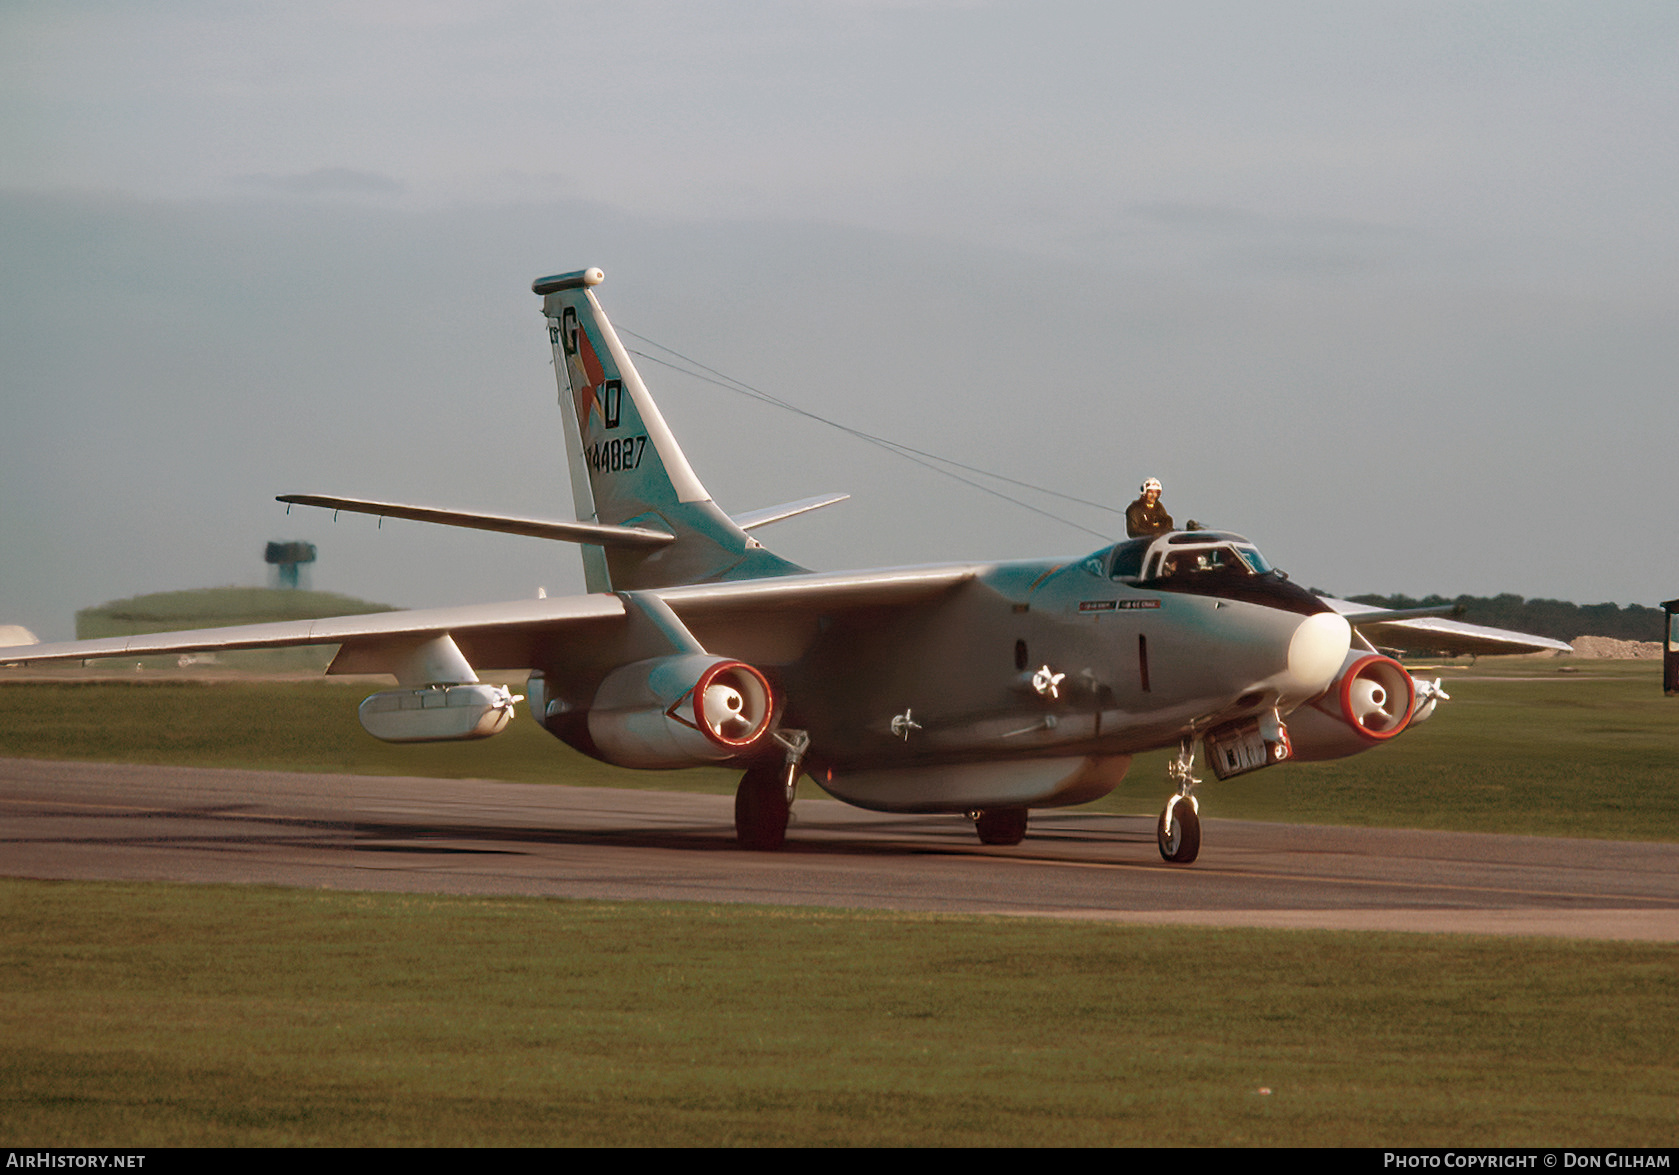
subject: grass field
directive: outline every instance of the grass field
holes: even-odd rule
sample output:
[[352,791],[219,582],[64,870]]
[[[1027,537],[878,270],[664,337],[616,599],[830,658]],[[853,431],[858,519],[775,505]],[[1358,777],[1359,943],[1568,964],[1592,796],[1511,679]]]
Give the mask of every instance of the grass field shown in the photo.
[[236,887],[0,882],[0,1134],[13,1146],[435,1144],[1671,1146],[1679,1135],[1679,953],[1671,947],[1374,934],[1190,930],[839,911],[356,894]]
[[[1679,698],[1663,697],[1659,662],[1506,659],[1441,670],[1450,697],[1432,718],[1376,750],[1334,762],[1282,765],[1222,784],[1210,780],[1201,791],[1204,812],[1212,815],[1267,820],[1640,840],[1679,840]],[[1140,758],[1117,798],[1136,798],[1135,812],[1158,810],[1159,780],[1164,778],[1164,756],[1155,764]]]
[[[0,881],[0,1136],[12,1145],[144,1147],[177,1144],[1223,1145],[1672,1146],[1679,1134],[1679,947],[1391,934],[1149,928],[845,911],[381,895],[227,887]],[[1673,840],[1679,827],[1679,710],[1649,666],[1603,662],[1566,675],[1550,662],[1485,663],[1447,672],[1453,702],[1391,746],[1340,763],[1279,767],[1201,792],[1209,815]],[[391,747],[363,735],[353,713],[364,689],[349,683],[24,684],[0,682],[0,755],[732,790],[732,773],[625,773],[579,758],[524,720],[488,743]],[[1104,808],[1153,813],[1165,792],[1162,756],[1145,756]]]
[[[1209,778],[1200,792],[1205,815],[1250,819],[1633,839],[1679,840],[1679,700],[1662,697],[1658,665],[1646,662],[1581,662],[1565,673],[1556,660],[1504,659],[1442,670],[1452,697],[1432,719],[1373,752],[1329,763],[1286,764],[1225,783]],[[0,673],[0,755],[151,763],[432,776],[732,793],[738,775],[727,771],[636,772],[604,766],[571,751],[522,715],[505,732],[490,741],[393,746],[368,737],[356,722],[356,704],[374,686],[341,682],[173,681],[167,674],[89,683],[8,683]],[[1153,815],[1167,796],[1165,751],[1139,757],[1123,785],[1094,809]]]

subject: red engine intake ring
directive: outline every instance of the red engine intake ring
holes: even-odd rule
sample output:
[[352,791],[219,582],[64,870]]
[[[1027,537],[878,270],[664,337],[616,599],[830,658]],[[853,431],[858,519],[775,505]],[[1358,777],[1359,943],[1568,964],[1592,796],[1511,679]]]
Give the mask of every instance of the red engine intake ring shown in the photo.
[[[746,663],[732,661],[717,663],[703,673],[691,691],[693,718],[693,725],[711,741],[721,746],[732,749],[744,749],[758,741],[769,728],[774,712],[774,695],[768,682],[762,673]],[[718,730],[708,721],[704,709],[706,691],[720,676],[733,675],[737,673],[749,675],[751,683],[741,682],[749,687],[740,691],[750,704],[755,701],[761,703],[761,712],[748,734],[739,738],[732,738]],[[761,693],[757,699],[750,698],[752,683]]]
[[[1385,741],[1403,732],[1408,725],[1415,708],[1415,686],[1410,673],[1399,663],[1391,658],[1377,654],[1371,654],[1354,663],[1342,676],[1339,694],[1341,717],[1360,735],[1374,742]],[[1372,687],[1391,694],[1403,690],[1404,708],[1402,714],[1386,704],[1386,699],[1372,702],[1368,695],[1361,699],[1358,694]],[[1376,713],[1386,716],[1387,724],[1383,729],[1372,729],[1366,721]]]

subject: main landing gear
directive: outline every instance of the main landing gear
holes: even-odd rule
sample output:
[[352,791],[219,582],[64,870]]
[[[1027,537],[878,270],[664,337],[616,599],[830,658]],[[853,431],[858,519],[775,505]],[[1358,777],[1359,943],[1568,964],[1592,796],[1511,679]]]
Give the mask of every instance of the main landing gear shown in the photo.
[[738,843],[744,849],[766,851],[780,849],[784,842],[791,804],[783,778],[784,772],[781,766],[773,763],[750,766],[740,781],[735,800],[735,820]]
[[1193,742],[1184,739],[1176,760],[1167,766],[1169,778],[1178,785],[1179,792],[1168,801],[1157,823],[1157,842],[1162,858],[1170,863],[1188,865],[1197,858],[1200,846],[1200,829],[1197,800],[1193,794],[1194,786],[1200,782],[1192,773],[1194,759]]
[[977,833],[981,842],[988,845],[1017,845],[1024,839],[1028,822],[1028,809],[1024,807],[1005,807],[975,811],[969,814],[975,823]]
[[809,735],[803,731],[777,731],[773,736],[787,751],[784,763],[760,762],[748,767],[738,786],[735,801],[735,822],[738,842],[743,849],[771,852],[782,847],[804,755],[809,746]]

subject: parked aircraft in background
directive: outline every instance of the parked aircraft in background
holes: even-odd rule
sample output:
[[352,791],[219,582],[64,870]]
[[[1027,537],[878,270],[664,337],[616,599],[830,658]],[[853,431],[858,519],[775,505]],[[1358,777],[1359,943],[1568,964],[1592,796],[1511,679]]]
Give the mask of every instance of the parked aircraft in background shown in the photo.
[[1221,780],[1294,759],[1330,759],[1374,749],[1430,716],[1443,691],[1412,674],[1357,633],[1425,633],[1430,650],[1509,651],[1567,647],[1553,641],[1327,601],[1290,582],[1245,537],[1222,531],[1177,532],[1110,545],[1081,559],[957,564],[831,574],[810,572],[771,553],[750,532],[844,497],[830,495],[730,518],[714,504],[691,468],[593,293],[603,273],[593,268],[537,280],[554,356],[577,521],[546,521],[316,495],[283,495],[285,502],[581,543],[588,595],[0,649],[0,662],[32,662],[325,643],[340,645],[328,673],[390,673],[400,688],[372,694],[359,709],[368,733],[392,741],[474,739],[503,730],[521,697],[479,680],[478,671],[529,671],[525,699],[536,722],[569,745],[605,762],[646,770],[726,763],[743,769],[734,807],[740,843],[761,850],[782,845],[797,782],[808,775],[831,795],[866,808],[893,812],[970,814],[984,843],[1019,843],[1031,809],[1086,803],[1114,789],[1139,751],[1178,747],[1157,838],[1165,860],[1193,862],[1201,843],[1194,763],[1197,742]]
[[1661,603],[1664,613],[1663,664],[1664,693],[1669,696],[1679,693],[1679,598]]

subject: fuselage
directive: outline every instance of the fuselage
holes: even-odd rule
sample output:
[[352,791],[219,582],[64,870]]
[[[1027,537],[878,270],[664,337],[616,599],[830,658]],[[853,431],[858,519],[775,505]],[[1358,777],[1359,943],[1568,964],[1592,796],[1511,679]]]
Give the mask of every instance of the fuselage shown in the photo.
[[[1270,568],[1247,540],[1220,532],[1182,532],[1119,544],[1078,559],[981,564],[946,592],[909,604],[814,613],[796,610],[693,623],[705,650],[755,666],[773,686],[777,728],[809,734],[806,770],[832,793],[865,806],[912,810],[1077,803],[1106,793],[1122,776],[1131,756],[1257,716],[1281,717],[1325,691],[1345,661],[1352,633],[1341,616]],[[586,716],[605,669],[634,658],[621,653],[605,658],[597,671],[565,678],[557,657],[543,690],[573,700],[551,711],[548,729],[589,754],[620,761],[591,738]],[[780,754],[769,740],[746,758]],[[658,765],[643,757],[623,760],[629,766]]]
[[[833,619],[803,656],[778,671],[787,702],[783,723],[810,732],[812,774],[836,795],[872,806],[905,807],[911,777],[921,777],[939,793],[962,790],[957,779],[1020,781],[1033,760],[1112,759],[1105,787],[1075,767],[1043,763],[1034,804],[1079,802],[1110,789],[1132,753],[1176,744],[1219,725],[1272,712],[1283,715],[1326,690],[1347,655],[1351,631],[1339,615],[1268,567],[1238,536],[1203,533],[1118,545],[1079,560],[1006,562],[990,566],[947,598],[881,615],[861,614]],[[915,807],[947,807],[956,800],[922,798]],[[1135,558],[1160,547],[1152,572]],[[1010,802],[1027,802],[1012,788]]]

